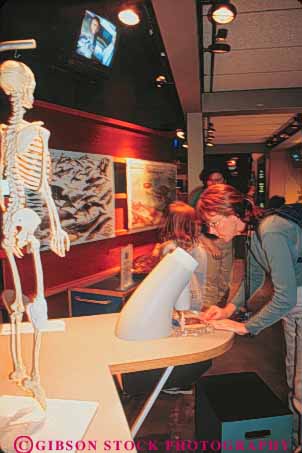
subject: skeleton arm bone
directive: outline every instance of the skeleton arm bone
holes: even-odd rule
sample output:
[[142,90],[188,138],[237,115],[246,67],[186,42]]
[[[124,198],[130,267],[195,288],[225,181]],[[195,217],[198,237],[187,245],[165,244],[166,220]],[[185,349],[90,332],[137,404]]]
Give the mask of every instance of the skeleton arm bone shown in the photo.
[[40,192],[46,203],[49,214],[50,221],[51,233],[50,248],[57,254],[62,257],[65,256],[65,252],[69,250],[70,246],[69,238],[66,232],[61,228],[60,221],[58,214],[57,209],[53,200],[50,187],[48,182],[44,182]]
[[50,248],[57,254],[62,257],[65,256],[65,252],[69,250],[70,246],[70,242],[69,238],[67,234],[61,227],[60,221],[56,207],[54,201],[52,197],[51,189],[48,182],[47,173],[47,167],[50,161],[47,140],[48,142],[49,132],[43,128],[41,134],[43,142],[44,156],[44,162],[41,176],[42,180],[40,190],[41,195],[44,199],[46,203],[49,215],[50,222],[51,232]]
[[[3,180],[4,172],[5,152],[5,148],[3,145],[3,141],[4,137],[3,135],[2,126],[0,126],[0,180]],[[4,201],[3,191],[2,182],[0,185],[0,209],[1,209],[3,213],[6,209]]]

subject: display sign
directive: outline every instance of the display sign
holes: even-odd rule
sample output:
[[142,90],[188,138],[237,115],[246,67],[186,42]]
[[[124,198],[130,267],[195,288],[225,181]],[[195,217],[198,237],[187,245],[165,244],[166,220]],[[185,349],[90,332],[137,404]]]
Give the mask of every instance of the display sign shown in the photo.
[[176,199],[176,185],[177,167],[173,164],[162,162],[155,162],[136,159],[126,159],[127,173],[127,187],[128,209],[128,229],[146,229],[162,225],[164,218],[167,206]]
[[121,248],[121,261],[120,282],[120,286],[123,290],[133,285],[132,271],[133,263],[133,246],[134,245],[130,244],[126,246]]
[[266,198],[266,161],[264,156],[262,156],[257,162],[257,196],[256,194],[257,200],[257,204],[261,207],[265,208]]
[[[82,153],[70,151],[64,151],[51,149],[50,154],[52,165],[51,187],[52,193],[57,209],[62,227],[68,234],[72,245],[110,238],[115,236],[114,193],[113,160],[111,156],[106,155]],[[37,193],[28,192],[28,206],[38,212],[42,220],[38,234],[43,248],[48,247],[48,241],[50,236],[48,216],[46,206]]]

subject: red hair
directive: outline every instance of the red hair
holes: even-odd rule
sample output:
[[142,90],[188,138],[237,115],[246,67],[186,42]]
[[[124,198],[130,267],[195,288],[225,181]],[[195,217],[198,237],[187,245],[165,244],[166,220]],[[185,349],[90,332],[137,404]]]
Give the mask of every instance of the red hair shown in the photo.
[[245,196],[232,186],[224,184],[217,184],[212,186],[211,186],[202,193],[197,204],[197,212],[201,219],[206,221],[209,215],[218,214],[226,216],[235,215],[239,216],[243,221],[248,222],[253,218],[256,217],[252,204],[247,200]]

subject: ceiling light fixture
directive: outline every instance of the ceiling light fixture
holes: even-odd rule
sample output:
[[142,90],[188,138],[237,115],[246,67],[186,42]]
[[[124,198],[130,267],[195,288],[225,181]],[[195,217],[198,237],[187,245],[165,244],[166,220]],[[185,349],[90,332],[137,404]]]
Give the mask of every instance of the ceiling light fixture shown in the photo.
[[267,139],[265,143],[266,147],[271,148],[272,148],[282,143],[294,135],[300,130],[302,130],[302,114],[297,114],[296,116],[292,118],[285,124],[276,132]]
[[207,137],[210,138],[214,138],[215,137],[215,133],[212,131],[208,130],[207,133]]
[[131,26],[137,25],[140,21],[140,18],[136,10],[132,7],[128,7],[128,8],[122,10],[118,13],[118,17],[121,22],[126,25]]
[[208,132],[216,132],[216,128],[215,130],[214,125],[212,122],[209,122],[208,127]]
[[231,50],[231,46],[225,42],[225,41],[227,37],[228,31],[227,29],[219,29],[215,37],[215,42],[210,45],[207,49],[207,51],[214,53],[226,53],[230,51]]
[[207,127],[204,128],[204,145],[207,147],[212,147],[215,145],[213,141],[215,137],[215,129],[213,124],[210,119],[210,117],[208,117],[207,120]]
[[210,52],[214,53],[221,54],[225,53],[230,52],[231,48],[229,44],[225,43],[215,43],[211,45],[210,45],[207,50]]
[[206,143],[205,141],[205,146],[210,147],[214,147],[214,143],[209,139],[207,139]]
[[185,133],[183,129],[176,129],[176,136],[181,139],[185,139]]
[[156,85],[158,88],[162,88],[166,83],[167,85],[167,80],[165,76],[164,75],[161,75],[157,76],[155,80],[156,84]]
[[229,0],[214,0],[212,6],[209,10],[208,14],[208,18],[211,22],[215,22],[217,24],[228,24],[232,22],[236,17],[237,13],[236,7],[232,4],[231,4]]
[[166,85],[173,85],[174,83],[167,80],[166,76],[164,75],[158,75],[155,80],[155,83],[158,88],[161,88]]

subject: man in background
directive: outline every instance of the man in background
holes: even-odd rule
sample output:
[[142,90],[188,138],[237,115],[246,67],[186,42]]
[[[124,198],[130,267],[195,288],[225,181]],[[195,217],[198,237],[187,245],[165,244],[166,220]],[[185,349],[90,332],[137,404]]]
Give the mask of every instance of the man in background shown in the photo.
[[[228,296],[233,262],[233,250],[232,241],[225,242],[213,235],[210,235],[205,232],[208,238],[212,240],[218,250],[217,255],[208,254],[208,266],[204,292],[204,302],[203,306],[206,308],[217,304],[224,306]],[[199,178],[203,184],[197,187],[190,193],[188,202],[192,207],[196,208],[199,199],[204,190],[213,185],[226,183],[226,177],[223,171],[217,168],[211,168],[209,169],[205,169],[200,173]]]

